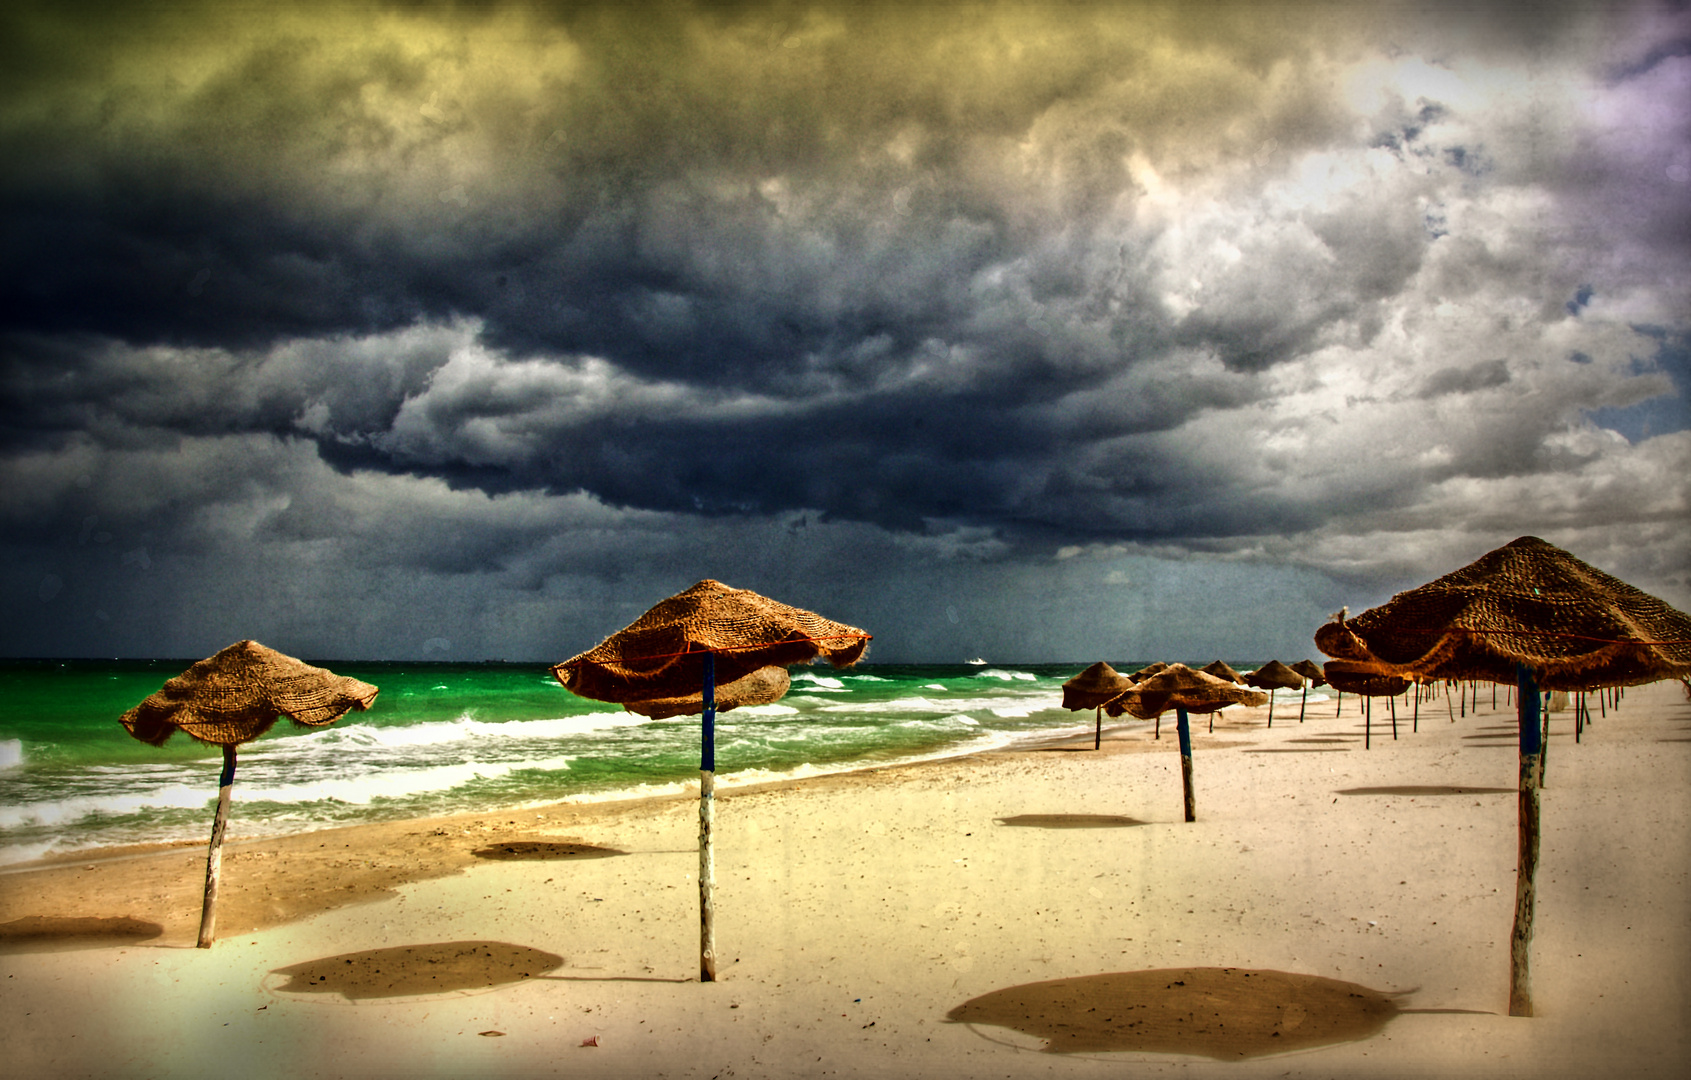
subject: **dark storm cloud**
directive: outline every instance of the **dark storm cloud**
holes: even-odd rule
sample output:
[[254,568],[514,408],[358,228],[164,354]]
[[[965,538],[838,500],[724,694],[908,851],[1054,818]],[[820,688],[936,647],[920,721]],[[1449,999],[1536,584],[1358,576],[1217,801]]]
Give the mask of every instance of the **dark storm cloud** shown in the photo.
[[603,615],[612,579],[673,591],[718,563],[799,591],[813,572],[987,581],[1088,592],[1088,575],[1123,582],[1201,558],[1372,586],[1551,527],[1682,583],[1685,559],[1624,548],[1682,505],[1690,444],[1681,383],[1691,136],[1685,114],[1684,11],[1639,5],[984,5],[557,5],[9,10],[0,20],[0,478],[0,517],[23,595],[100,611],[100,589],[136,590],[200,564],[225,599],[283,569],[389,614],[413,604],[497,631],[499,607],[534,634],[558,598]]

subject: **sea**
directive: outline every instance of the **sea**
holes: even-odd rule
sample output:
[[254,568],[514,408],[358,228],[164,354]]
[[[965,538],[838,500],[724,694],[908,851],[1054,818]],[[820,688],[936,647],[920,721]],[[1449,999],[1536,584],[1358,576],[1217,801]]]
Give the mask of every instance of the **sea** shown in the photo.
[[[231,839],[301,832],[363,822],[676,794],[698,785],[701,717],[651,719],[570,693],[542,663],[312,662],[380,687],[375,703],[324,728],[303,728],[282,717],[262,738],[240,746],[228,833]],[[0,660],[0,865],[89,849],[206,839],[215,804],[222,751],[178,733],[158,749],[130,737],[117,717],[191,664],[189,660]],[[983,662],[915,665],[865,663],[838,671],[825,665],[792,667],[792,690],[778,703],[734,709],[716,716],[717,785],[724,788],[990,751],[1093,731],[1094,715],[1061,708],[1061,685],[1091,663],[1001,665]],[[1111,663],[1129,673],[1144,662]],[[1228,661],[1238,671],[1258,666]]]

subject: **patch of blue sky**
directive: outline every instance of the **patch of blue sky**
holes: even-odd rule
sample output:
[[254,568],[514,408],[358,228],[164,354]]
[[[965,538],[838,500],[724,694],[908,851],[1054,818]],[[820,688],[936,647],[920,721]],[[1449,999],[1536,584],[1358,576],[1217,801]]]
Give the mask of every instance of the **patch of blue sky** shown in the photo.
[[1691,339],[1667,331],[1640,327],[1641,331],[1657,339],[1658,347],[1654,356],[1647,360],[1636,358],[1634,366],[1639,372],[1660,371],[1670,376],[1674,390],[1624,407],[1604,407],[1588,411],[1589,418],[1599,426],[1618,432],[1634,443],[1659,435],[1691,429]]

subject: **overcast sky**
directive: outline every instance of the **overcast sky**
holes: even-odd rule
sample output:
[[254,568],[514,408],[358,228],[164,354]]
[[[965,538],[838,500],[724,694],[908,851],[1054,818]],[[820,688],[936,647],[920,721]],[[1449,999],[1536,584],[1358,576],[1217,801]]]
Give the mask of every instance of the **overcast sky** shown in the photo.
[[0,655],[200,657],[246,636],[307,658],[563,660],[707,576],[869,629],[878,661],[1302,658],[1330,611],[1368,607],[1530,533],[1683,608],[1691,608],[1691,16],[1683,3],[822,4],[301,4],[35,5],[12,1],[0,14]]

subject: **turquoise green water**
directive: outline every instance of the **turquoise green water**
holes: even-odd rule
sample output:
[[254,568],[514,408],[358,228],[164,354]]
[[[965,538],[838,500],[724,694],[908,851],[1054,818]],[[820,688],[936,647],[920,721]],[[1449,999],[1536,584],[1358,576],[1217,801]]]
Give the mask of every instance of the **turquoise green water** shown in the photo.
[[[653,720],[574,695],[560,686],[544,665],[314,662],[380,687],[375,705],[323,729],[302,729],[283,718],[267,735],[241,748],[229,834],[236,837],[302,831],[356,822],[579,800],[673,793],[698,777],[701,718]],[[203,838],[215,799],[221,752],[177,734],[161,749],[130,738],[116,718],[188,666],[189,661],[0,661],[0,863],[89,847]],[[778,703],[725,712],[717,717],[717,773],[723,785],[847,770],[872,765],[981,751],[1092,728],[1093,716],[1061,709],[1061,684],[1088,665],[865,665],[839,672],[825,666],[792,668],[792,691]]]

